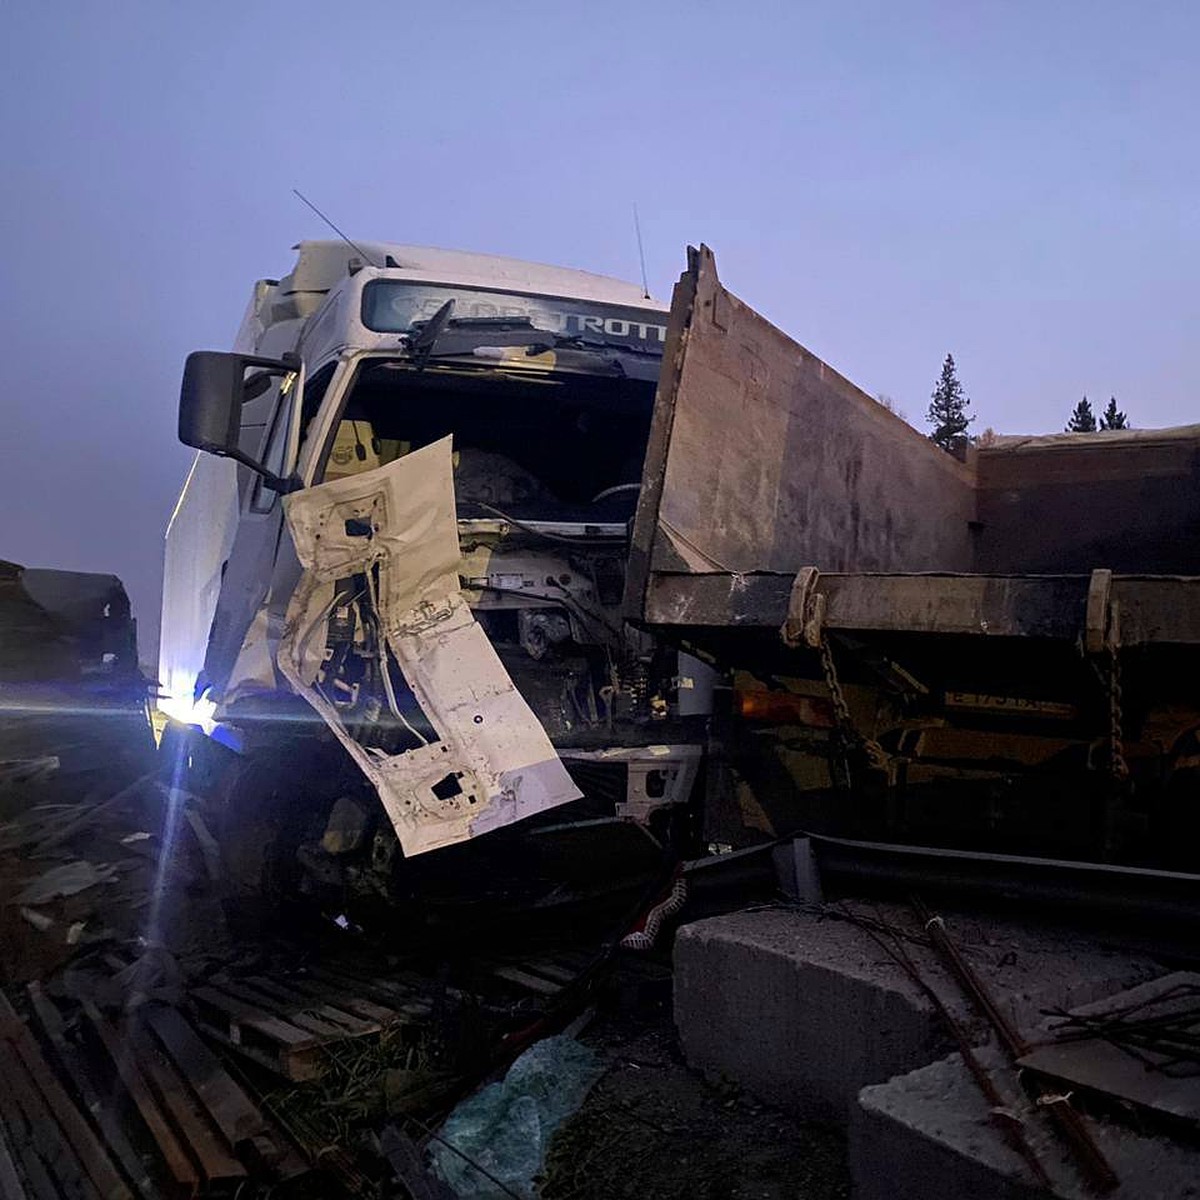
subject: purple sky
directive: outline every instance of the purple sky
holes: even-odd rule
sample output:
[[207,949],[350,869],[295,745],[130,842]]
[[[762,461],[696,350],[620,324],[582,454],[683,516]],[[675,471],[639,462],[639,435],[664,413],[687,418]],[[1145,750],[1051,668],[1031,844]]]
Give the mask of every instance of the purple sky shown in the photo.
[[952,351],[982,427],[1017,433],[1059,430],[1083,392],[1102,405],[1114,393],[1139,427],[1196,421],[1200,257],[1199,8],[1195,3],[766,3],[396,3],[14,3],[7,6],[0,60],[0,128],[6,159],[0,202],[4,239],[0,556],[33,565],[114,571],[127,580],[149,644],[157,621],[161,535],[190,457],[173,434],[179,372],[188,349],[228,347],[256,277],[286,273],[295,241],[328,233],[289,192],[297,186],[354,237],[496,252],[636,278],[631,202],[639,202],[652,290],[667,298],[690,240],[712,245],[726,285],[874,395],[884,391],[919,426],[944,353]]

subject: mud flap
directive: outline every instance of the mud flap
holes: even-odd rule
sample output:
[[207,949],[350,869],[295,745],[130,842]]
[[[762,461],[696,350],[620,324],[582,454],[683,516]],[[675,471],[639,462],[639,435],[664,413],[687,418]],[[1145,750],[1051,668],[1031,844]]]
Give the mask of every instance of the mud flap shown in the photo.
[[[407,856],[461,842],[580,797],[541,725],[515,687],[459,589],[458,543],[450,437],[381,467],[286,496],[285,515],[304,574],[290,602],[277,663],[291,684],[320,714],[376,788]],[[434,733],[415,748],[393,755],[371,745],[370,733],[352,733],[319,683],[338,581],[362,575],[386,645],[383,676],[398,668]]]

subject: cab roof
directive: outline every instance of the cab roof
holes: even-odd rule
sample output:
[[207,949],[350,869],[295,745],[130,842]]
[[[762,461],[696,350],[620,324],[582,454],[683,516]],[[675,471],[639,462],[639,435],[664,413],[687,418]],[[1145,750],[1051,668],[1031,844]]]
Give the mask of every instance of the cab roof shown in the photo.
[[501,256],[379,242],[355,242],[353,247],[342,241],[301,241],[295,248],[299,257],[291,273],[278,282],[280,295],[327,292],[359,266],[371,266],[397,272],[397,277],[419,282],[436,283],[610,303],[666,312],[669,306],[645,295],[643,288],[637,284],[581,270],[529,262]]

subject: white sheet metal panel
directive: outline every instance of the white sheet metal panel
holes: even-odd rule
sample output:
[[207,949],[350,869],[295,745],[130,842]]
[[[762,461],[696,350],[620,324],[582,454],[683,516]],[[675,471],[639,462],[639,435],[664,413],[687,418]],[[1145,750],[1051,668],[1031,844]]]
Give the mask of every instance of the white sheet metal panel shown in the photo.
[[230,554],[238,522],[237,465],[230,459],[198,453],[168,526],[165,542],[159,664],[159,680],[164,693],[158,704],[169,716],[186,723],[200,722],[205,715],[194,703],[194,687],[203,665],[222,580],[222,570]]
[[[375,786],[407,856],[460,842],[579,797],[546,733],[513,684],[461,592],[457,570],[459,554],[449,437],[379,468],[298,492],[284,499],[286,517],[304,573],[289,608],[278,656],[279,669],[324,719]],[[390,755],[352,739],[318,682],[337,580],[361,573],[370,578],[377,569],[378,583],[374,600],[389,650],[439,739],[404,753]],[[460,794],[443,800],[433,786],[450,774],[459,774]],[[371,537],[349,535],[346,521],[369,523]]]

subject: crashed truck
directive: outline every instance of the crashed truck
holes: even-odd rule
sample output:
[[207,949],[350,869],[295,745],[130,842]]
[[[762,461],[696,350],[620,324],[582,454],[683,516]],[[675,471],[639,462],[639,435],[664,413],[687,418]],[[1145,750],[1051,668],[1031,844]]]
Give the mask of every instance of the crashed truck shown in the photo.
[[1156,862],[1194,854],[1200,713],[1194,682],[1200,634],[1200,428],[1000,440],[948,456],[722,287],[709,250],[692,251],[669,309],[622,281],[499,258],[372,243],[303,242],[291,275],[258,283],[234,350],[190,355],[180,401],[180,439],[199,450],[169,527],[165,560],[160,704],[173,719],[162,748],[210,807],[230,870],[249,891],[277,883],[394,899],[450,876],[486,887],[524,871],[551,892],[559,882],[553,854],[524,855],[574,829],[588,839],[633,829],[635,840],[589,853],[597,872],[616,874],[651,841],[683,850],[743,845],[806,828],[863,836]]
[[160,678],[172,727],[164,743],[168,756],[187,763],[189,785],[214,801],[216,832],[248,891],[284,860],[310,884],[387,894],[421,857],[567,806],[576,820],[668,824],[691,796],[704,752],[713,670],[624,620],[622,604],[628,544],[667,333],[668,310],[631,283],[489,256],[388,245],[304,242],[291,275],[258,283],[233,352],[190,355],[181,392],[180,437],[199,451],[170,523],[165,558]]

